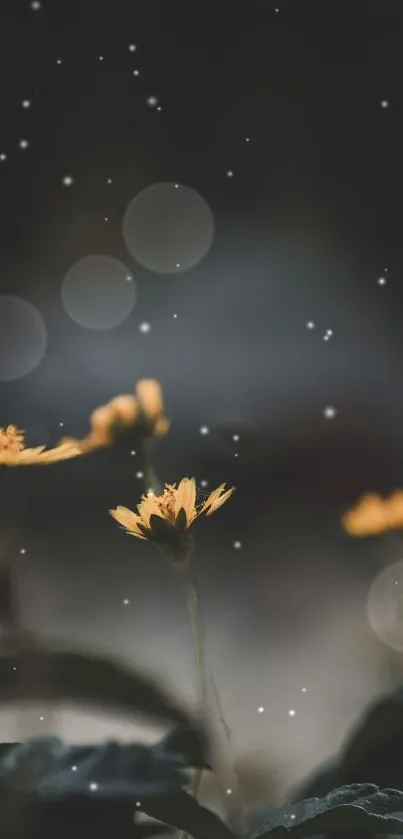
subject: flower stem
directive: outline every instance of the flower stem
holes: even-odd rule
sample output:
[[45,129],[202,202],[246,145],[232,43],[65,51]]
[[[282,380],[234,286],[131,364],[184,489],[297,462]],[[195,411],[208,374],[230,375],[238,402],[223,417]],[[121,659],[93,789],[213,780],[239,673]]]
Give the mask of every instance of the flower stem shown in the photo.
[[[197,584],[193,572],[191,561],[191,553],[193,549],[193,542],[190,546],[185,562],[182,567],[187,574],[187,601],[188,611],[192,627],[196,662],[199,684],[199,699],[201,716],[207,729],[217,727],[212,724],[210,709],[204,642]],[[232,798],[232,793],[238,793],[238,786],[235,774],[229,762],[223,759],[213,740],[213,750],[212,763],[224,799],[228,825],[234,830],[239,827],[242,815],[236,794]],[[203,769],[199,768],[196,773],[191,788],[192,795],[197,798],[201,784]],[[231,782],[231,794],[227,792],[229,784],[224,781]],[[185,833],[181,831],[179,839],[184,839]]]

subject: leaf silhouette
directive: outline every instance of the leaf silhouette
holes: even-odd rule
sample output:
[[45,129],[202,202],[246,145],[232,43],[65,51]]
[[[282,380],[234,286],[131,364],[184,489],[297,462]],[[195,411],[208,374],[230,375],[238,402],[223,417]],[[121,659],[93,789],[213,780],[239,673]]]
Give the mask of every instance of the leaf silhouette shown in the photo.
[[141,811],[166,824],[185,832],[196,839],[234,839],[234,834],[216,814],[198,803],[196,799],[184,791],[180,790],[165,796],[150,798],[141,803]]
[[207,762],[208,748],[208,738],[202,728],[187,724],[182,724],[177,727],[164,738],[157,746],[161,754],[168,753],[181,756],[186,764],[196,768],[203,768],[211,770],[211,765]]
[[168,796],[188,783],[183,760],[160,748],[160,744],[150,747],[137,744],[121,744],[111,741],[100,745],[72,746],[55,737],[40,737],[16,744],[0,744],[0,835],[6,839],[49,839],[56,835],[61,839],[81,839],[93,835],[109,838],[115,834],[121,839],[140,839],[167,831],[159,825],[135,824],[135,805],[138,800],[145,801]]
[[375,784],[354,784],[333,790],[321,798],[311,798],[293,805],[281,807],[268,814],[252,834],[250,839],[285,839],[292,833],[294,839],[326,833],[343,832],[362,834],[370,833],[403,835],[403,792],[391,789],[380,790]]
[[330,762],[326,763],[304,782],[293,795],[293,800],[324,794],[334,788],[360,782],[365,783],[370,781],[381,787],[403,789],[403,764],[402,760],[403,746],[403,686],[399,686],[392,692],[371,703],[349,734],[337,757]]
[[6,647],[6,651],[0,654],[0,702],[7,703],[14,701],[34,700],[58,702],[69,701],[115,711],[144,716],[179,724],[189,724],[189,715],[154,681],[116,660],[78,650],[58,650],[51,647],[37,644],[31,639]]

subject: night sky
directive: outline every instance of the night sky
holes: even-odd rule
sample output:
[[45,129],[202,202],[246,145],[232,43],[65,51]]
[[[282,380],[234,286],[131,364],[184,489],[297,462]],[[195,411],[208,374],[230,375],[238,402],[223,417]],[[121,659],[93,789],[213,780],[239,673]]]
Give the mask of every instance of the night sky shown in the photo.
[[[366,606],[370,584],[383,565],[401,558],[400,540],[353,540],[341,531],[340,514],[366,489],[385,493],[403,485],[403,163],[403,7],[400,1],[252,0],[247,4],[145,0],[13,0],[0,6],[0,423],[25,428],[28,445],[55,444],[63,435],[84,436],[92,410],[147,376],[160,379],[172,428],[157,450],[157,467],[162,479],[171,482],[192,474],[207,492],[223,481],[238,488],[230,502],[198,527],[196,566],[206,627],[209,667],[214,673],[238,761],[268,765],[265,783],[275,797],[335,750],[365,704],[403,674],[400,661],[369,627]],[[130,439],[113,449],[51,467],[4,470],[1,477],[4,538],[11,538],[18,568],[24,625],[44,635],[121,654],[160,676],[178,697],[194,700],[194,660],[181,578],[152,545],[126,537],[107,514],[108,507],[137,504],[143,488]],[[74,741],[134,735],[131,723],[67,710],[56,714],[37,708],[24,720],[29,732],[56,731]],[[22,724],[13,711],[0,715],[2,740],[14,739]]]

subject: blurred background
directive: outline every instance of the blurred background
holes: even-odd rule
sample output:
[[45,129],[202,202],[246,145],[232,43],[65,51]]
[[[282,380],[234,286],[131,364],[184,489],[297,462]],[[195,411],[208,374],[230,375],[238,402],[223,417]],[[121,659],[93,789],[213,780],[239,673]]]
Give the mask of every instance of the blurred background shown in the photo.
[[[340,515],[366,489],[386,493],[403,485],[402,282],[403,6],[396,0],[360,3],[305,0],[252,0],[247,4],[113,0],[17,0],[0,8],[0,198],[0,423],[25,428],[28,445],[55,444],[63,435],[84,436],[92,409],[116,395],[131,392],[139,377],[156,377],[162,384],[171,431],[158,447],[156,468],[168,483],[195,474],[202,494],[224,481],[238,489],[231,501],[198,528],[196,566],[206,630],[208,666],[215,679],[246,797],[278,800],[314,766],[332,754],[366,703],[402,678],[403,627],[390,607],[397,570],[392,568],[374,594],[373,582],[385,566],[403,561],[401,537],[354,541],[341,531]],[[24,625],[45,637],[122,655],[162,679],[173,692],[191,704],[195,697],[194,656],[182,580],[152,545],[126,537],[107,514],[108,507],[137,504],[143,489],[135,448],[127,440],[114,449],[49,467],[1,471],[3,540],[13,539]],[[52,731],[75,742],[114,737],[153,739],[155,732],[129,721],[37,706],[23,712],[8,707],[0,713],[1,740]],[[375,605],[367,618],[370,592]]]

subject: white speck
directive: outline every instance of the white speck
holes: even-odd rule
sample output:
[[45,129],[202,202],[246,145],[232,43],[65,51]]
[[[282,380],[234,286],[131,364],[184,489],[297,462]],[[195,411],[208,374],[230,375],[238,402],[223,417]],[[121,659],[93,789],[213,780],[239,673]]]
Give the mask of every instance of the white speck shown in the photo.
[[242,547],[242,542],[238,540],[237,540],[233,542],[233,545],[234,549],[241,549]]
[[60,65],[62,64],[62,60],[61,59],[57,59],[56,62],[59,66]]
[[28,140],[24,139],[21,139],[18,144],[21,149],[25,149],[28,148],[29,144]]
[[1,153],[0,156],[0,161],[3,162],[7,159],[7,155],[5,153]]
[[30,4],[30,6],[31,10],[36,11],[40,10],[42,8],[42,4],[41,0],[32,0]]
[[153,96],[149,96],[146,101],[146,104],[150,107],[155,107],[157,106],[159,101],[157,97]]
[[104,60],[103,56],[99,56],[99,60],[102,61]]
[[127,275],[126,277],[126,281],[129,282],[133,280],[133,277],[131,275]]
[[137,807],[141,807],[141,803],[140,801],[136,801],[135,806]]
[[147,496],[154,496],[155,494],[153,489],[151,488],[150,487],[147,491]]
[[104,221],[107,222],[108,222],[109,218],[108,220],[108,217],[104,217]]
[[27,554],[26,553],[26,549],[25,548],[21,548],[20,550],[20,554],[23,555]]
[[232,439],[234,442],[238,442],[240,439],[240,435],[238,434],[233,434]]
[[290,717],[294,717],[295,715],[295,711],[294,709],[290,709],[288,712],[288,714]]
[[64,426],[64,422],[59,422],[59,427],[63,427]]
[[65,175],[62,180],[62,184],[67,187],[72,186],[74,182],[74,178],[70,175]]
[[175,183],[174,186],[175,189],[178,189],[179,188],[179,184]]
[[112,179],[110,178],[107,179],[107,184],[112,184]]
[[90,790],[92,791],[96,791],[98,788],[98,784],[94,782],[91,782],[89,785]]
[[175,319],[179,318],[178,317],[178,316],[175,312],[173,315],[174,320]]
[[226,174],[228,178],[232,178],[234,175],[234,171],[232,170],[228,170]]
[[131,450],[130,454],[132,455],[130,456],[134,456],[136,455],[136,451],[135,450]]
[[161,111],[162,110],[162,106],[158,106],[157,109],[157,111]]
[[138,479],[142,479],[144,477],[144,473],[141,471],[137,471],[136,474],[136,478]]
[[206,426],[204,425],[200,427],[199,432],[200,434],[204,436],[209,434],[209,428]]
[[258,709],[258,713],[263,713],[264,711],[264,706],[259,706]]
[[141,322],[143,323],[140,323],[138,328],[141,333],[146,333],[150,332],[151,328],[151,327],[150,323],[146,322]]
[[176,263],[176,268],[179,269],[180,267],[180,263]]
[[14,665],[12,669],[14,670],[12,671],[14,671],[18,670],[17,669],[16,665],[15,667]]
[[71,767],[71,770],[74,772],[78,771],[77,770],[77,766],[75,765]]
[[231,795],[232,793],[232,789],[228,788],[226,791],[227,796],[228,795]]
[[130,604],[130,600],[126,598],[123,601],[123,605],[128,605]]
[[26,99],[22,101],[21,104],[24,109],[28,109],[31,105],[31,101]]
[[133,71],[133,75],[137,77],[138,75],[139,77],[140,71],[137,69],[136,69]]
[[386,278],[384,277],[380,277],[379,279],[378,277],[377,283],[382,286],[386,284]]
[[137,48],[135,44],[129,44],[128,48],[131,53],[135,52]]
[[311,330],[315,328],[315,325],[313,321],[309,321],[305,323],[307,330]]
[[388,100],[382,100],[380,104],[382,109],[384,109],[388,108],[390,104]]
[[208,481],[206,479],[202,479],[200,482],[200,485],[203,487],[207,487],[208,485]]
[[333,406],[329,406],[324,409],[323,414],[326,419],[332,419],[336,417],[337,413],[336,409]]
[[43,718],[45,717],[41,716],[39,717],[40,721],[43,721],[45,719]]
[[238,457],[239,456],[238,452],[235,452],[234,457]]
[[245,140],[246,143],[249,143],[250,142],[250,138],[248,137],[246,137]]
[[275,13],[279,13],[280,10],[278,9],[280,8],[276,8],[274,9]]
[[331,339],[329,338],[333,336],[333,330],[329,329],[327,329],[325,334],[323,338],[323,340],[327,341]]
[[294,813],[291,813],[290,815],[290,819],[293,820],[295,820],[296,817]]

